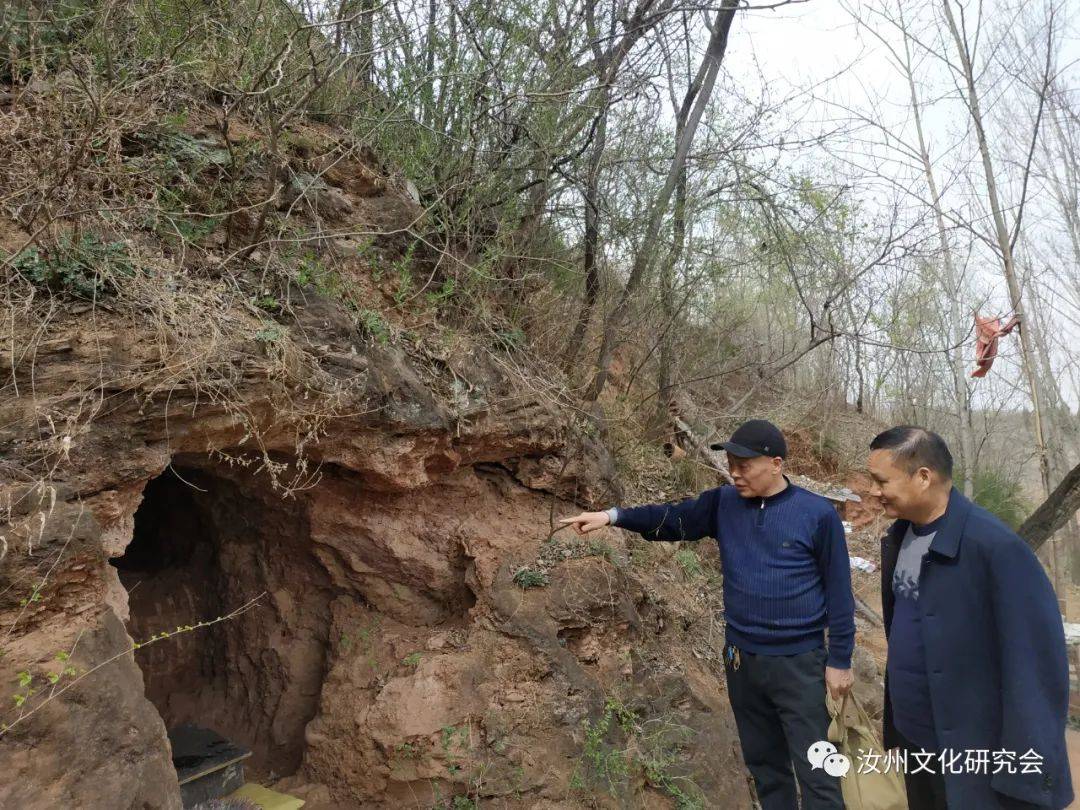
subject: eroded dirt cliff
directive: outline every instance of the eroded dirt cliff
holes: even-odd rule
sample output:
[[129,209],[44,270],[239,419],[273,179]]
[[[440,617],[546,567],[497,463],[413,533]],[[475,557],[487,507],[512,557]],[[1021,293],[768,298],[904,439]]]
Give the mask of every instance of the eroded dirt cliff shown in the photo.
[[[128,246],[155,268],[153,296],[84,302],[38,292],[8,304],[0,362],[6,376],[0,406],[0,527],[5,553],[0,571],[0,680],[9,687],[2,715],[0,805],[24,808],[177,808],[181,804],[165,728],[190,720],[214,728],[253,751],[248,774],[304,796],[312,808],[442,807],[458,796],[499,808],[672,807],[693,797],[703,806],[749,808],[749,793],[722,684],[715,582],[652,577],[637,561],[651,553],[614,532],[586,543],[552,532],[554,517],[619,501],[619,491],[597,424],[471,338],[413,332],[396,341],[379,340],[357,325],[356,305],[303,277],[284,287],[288,302],[273,321],[230,298],[229,279],[213,272],[215,256],[230,249],[217,233],[194,260],[200,272],[174,276],[143,247]],[[372,289],[370,263],[347,234],[360,228],[392,230],[416,215],[416,204],[371,166],[339,160],[323,171],[313,211],[340,224],[341,236],[319,242],[349,289]],[[672,594],[689,592],[703,606],[694,616],[672,606]],[[7,223],[2,246],[15,252],[28,236]]]

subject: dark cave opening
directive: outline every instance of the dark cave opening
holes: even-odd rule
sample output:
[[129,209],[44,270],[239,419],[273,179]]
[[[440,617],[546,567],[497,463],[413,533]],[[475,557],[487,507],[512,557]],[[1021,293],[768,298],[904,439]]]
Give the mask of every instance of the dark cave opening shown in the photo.
[[[113,560],[129,601],[128,634],[141,645],[134,655],[143,673],[146,697],[154,704],[169,730],[188,723],[207,728],[252,751],[249,767],[261,774],[281,776],[295,772],[303,758],[305,725],[315,715],[325,668],[329,594],[325,572],[311,553],[306,511],[301,503],[281,499],[264,479],[241,468],[175,464],[145,485],[143,500],[135,514],[132,540],[122,556]],[[154,635],[200,624],[213,623],[147,644]],[[242,613],[216,622],[247,604]]]

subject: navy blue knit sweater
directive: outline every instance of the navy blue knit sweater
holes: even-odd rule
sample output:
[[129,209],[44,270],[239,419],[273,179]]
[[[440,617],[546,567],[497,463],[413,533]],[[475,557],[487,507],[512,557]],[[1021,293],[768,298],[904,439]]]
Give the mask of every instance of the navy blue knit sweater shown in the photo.
[[646,540],[695,540],[705,537],[717,538],[722,561],[727,641],[744,650],[760,654],[791,655],[812,650],[824,644],[824,627],[829,627],[828,666],[848,669],[854,642],[854,605],[845,535],[839,515],[827,500],[791,483],[781,492],[765,498],[742,498],[733,486],[711,489],[694,498],[677,504],[662,504],[616,509],[616,526],[641,534]]

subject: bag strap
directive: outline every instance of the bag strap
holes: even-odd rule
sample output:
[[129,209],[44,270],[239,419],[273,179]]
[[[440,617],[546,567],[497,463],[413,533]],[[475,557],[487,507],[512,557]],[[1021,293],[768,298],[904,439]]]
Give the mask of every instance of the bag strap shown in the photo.
[[841,737],[841,743],[846,744],[848,736],[849,730],[845,720],[845,712],[848,698],[851,694],[850,689],[843,697],[838,708],[835,700],[827,694],[829,708]]
[[884,751],[884,745],[880,735],[877,730],[877,724],[871,719],[862,705],[855,697],[853,692],[849,691],[849,694],[858,714],[859,718],[864,726],[868,735],[870,735],[870,741],[879,751]]

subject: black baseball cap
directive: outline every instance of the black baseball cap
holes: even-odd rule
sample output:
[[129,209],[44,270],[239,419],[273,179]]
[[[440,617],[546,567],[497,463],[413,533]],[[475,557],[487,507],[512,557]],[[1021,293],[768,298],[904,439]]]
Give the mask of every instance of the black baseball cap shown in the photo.
[[777,426],[766,420],[754,419],[743,423],[734,432],[729,441],[710,445],[712,450],[724,450],[734,456],[744,458],[763,456],[786,458],[787,452],[786,441],[783,434]]

